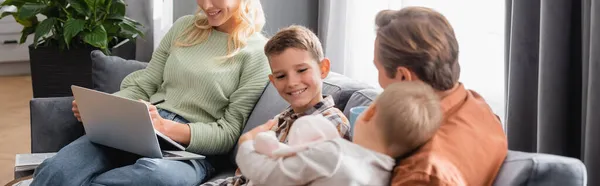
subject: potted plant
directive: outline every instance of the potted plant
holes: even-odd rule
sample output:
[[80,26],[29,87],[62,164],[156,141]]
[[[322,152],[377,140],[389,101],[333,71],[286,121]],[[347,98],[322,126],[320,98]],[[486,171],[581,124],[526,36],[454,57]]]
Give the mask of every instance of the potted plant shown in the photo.
[[123,0],[5,0],[0,7],[5,12],[0,12],[0,19],[10,15],[23,26],[20,44],[24,43],[30,35],[34,35],[33,44],[29,46],[29,51],[33,91],[34,97],[46,97],[71,96],[70,85],[77,85],[92,88],[91,61],[90,54],[91,50],[101,50],[107,55],[118,50],[123,44],[134,40],[139,36],[143,36],[142,25],[136,21],[125,16],[126,4]]

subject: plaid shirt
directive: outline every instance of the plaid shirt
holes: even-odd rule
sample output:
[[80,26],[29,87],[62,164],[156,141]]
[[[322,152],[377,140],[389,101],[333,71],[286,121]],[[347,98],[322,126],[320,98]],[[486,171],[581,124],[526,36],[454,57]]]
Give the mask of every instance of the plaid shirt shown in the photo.
[[303,113],[295,113],[290,107],[276,117],[278,118],[278,125],[273,127],[272,130],[275,131],[276,135],[281,142],[287,144],[287,136],[292,125],[297,119],[303,116],[310,115],[322,115],[326,118],[332,122],[337,129],[340,135],[345,139],[350,140],[350,128],[348,119],[345,116],[342,111],[334,107],[335,105],[332,96],[326,96],[322,101],[318,103],[312,108],[308,110]]
[[[332,122],[337,129],[340,135],[345,139],[350,140],[350,128],[348,119],[345,116],[342,111],[336,108],[333,98],[330,96],[325,96],[323,100],[315,105],[314,107],[302,113],[295,113],[291,107],[287,109],[275,117],[278,119],[278,125],[274,126],[271,130],[275,131],[277,138],[283,143],[288,143],[287,136],[292,125],[298,118],[308,115],[316,115],[320,114]],[[233,186],[246,185],[248,181],[241,173],[238,168],[235,175],[236,176],[217,180],[213,182],[208,182],[201,185],[205,186]]]

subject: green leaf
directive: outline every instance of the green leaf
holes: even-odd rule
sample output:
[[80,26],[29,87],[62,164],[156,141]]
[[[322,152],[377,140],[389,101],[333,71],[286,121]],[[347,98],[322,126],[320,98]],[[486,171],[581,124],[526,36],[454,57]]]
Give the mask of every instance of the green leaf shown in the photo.
[[98,25],[100,26],[95,27],[93,31],[91,32],[88,31],[84,33],[83,37],[85,42],[95,47],[102,49],[106,49],[107,47],[107,34],[105,29],[102,25]]
[[[143,26],[139,23],[127,17],[125,17],[125,19],[118,25],[120,26],[122,31],[130,33],[127,35],[131,35],[136,34],[142,37],[144,37],[144,33],[138,28]],[[132,39],[131,37],[130,39]]]
[[140,23],[128,17],[124,17],[124,22],[128,22],[126,23],[131,24],[137,26],[143,27],[144,26]]
[[70,7],[66,8],[66,13],[67,11],[69,15],[70,13],[70,17],[68,18],[72,18],[81,19],[85,20],[87,16],[88,15],[79,13],[79,11],[72,6],[68,6]]
[[44,10],[47,6],[44,4],[38,4],[30,3],[26,3],[19,9],[18,14],[18,18],[21,19],[27,19],[31,17],[35,16]]
[[121,21],[125,18],[123,16],[115,15],[110,15],[105,19],[113,20],[117,20]]
[[126,5],[123,1],[119,0],[117,0],[111,5],[108,18],[111,19],[116,19],[121,20],[124,18],[126,10]]
[[[128,24],[124,22],[123,22],[118,25],[121,27],[121,31],[125,33],[124,34],[129,36],[138,35],[142,37],[143,37],[144,33],[139,30],[134,26],[130,24]],[[133,39],[133,37],[129,38],[128,36],[128,39]]]
[[59,18],[62,11],[62,10],[55,6],[58,6],[56,5],[51,5],[41,11],[40,14],[44,15],[46,17],[55,17]]
[[2,12],[0,15],[0,19],[1,19],[7,16],[15,14],[12,12]]
[[38,23],[37,17],[32,17],[28,19],[19,19],[18,16],[13,14],[13,18],[20,24],[25,27],[29,27]]
[[115,36],[110,37],[108,39],[108,43],[111,44],[111,42],[116,41],[114,42],[118,42],[120,40]]
[[90,12],[88,11],[88,7],[85,3],[85,1],[81,0],[68,0],[68,2],[72,8],[73,7],[79,14],[88,15],[90,15]]
[[0,4],[0,6],[13,5],[19,7],[20,7],[25,4],[25,3],[30,2],[34,3],[38,1],[35,0],[8,0],[4,1],[4,2]]
[[25,43],[29,35],[35,33],[36,27],[34,26],[30,26],[32,27],[24,27],[21,32],[22,34],[20,40],[20,44],[21,44]]
[[85,0],[85,2],[87,5],[87,6],[92,13],[95,12],[97,7],[103,4],[104,4],[104,0]]
[[85,25],[85,20],[75,19],[68,19],[65,24],[64,27],[64,38],[66,45],[67,43],[67,48],[69,48],[71,40],[84,29]]
[[87,8],[91,11],[93,12],[94,11],[93,9],[95,4],[95,0],[84,0],[85,3]]
[[120,27],[117,23],[116,23],[112,21],[108,20],[102,23],[102,24],[106,30],[108,35],[114,35],[119,31]]
[[0,6],[15,5],[17,2],[14,0],[7,0],[1,3],[0,2]]
[[46,35],[49,34],[52,29],[56,23],[57,22],[56,18],[47,18],[39,24],[35,30],[34,42],[34,46],[38,47],[37,46],[38,42],[41,37]]
[[118,37],[119,38],[123,38],[128,39],[132,41],[134,41],[136,36],[137,36],[137,35],[129,33],[130,32],[121,32],[117,35]]
[[53,2],[58,3],[58,6],[65,7],[66,7],[67,3],[68,3],[67,0],[53,0]]
[[14,5],[0,5],[0,19],[1,19],[9,15],[13,15],[17,13],[19,7]]
[[104,13],[108,15],[109,13],[110,15],[110,7],[112,6],[112,2],[115,0],[107,0],[109,1],[105,1],[105,5],[103,6],[98,6],[101,7]]

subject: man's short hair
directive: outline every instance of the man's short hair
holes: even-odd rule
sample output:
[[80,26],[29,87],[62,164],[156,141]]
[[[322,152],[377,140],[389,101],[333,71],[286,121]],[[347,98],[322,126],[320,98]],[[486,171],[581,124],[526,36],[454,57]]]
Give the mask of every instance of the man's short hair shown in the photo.
[[388,86],[377,98],[375,102],[376,109],[375,120],[382,131],[383,136],[389,146],[390,152],[396,156],[400,156],[402,152],[411,151],[425,143],[433,136],[438,129],[443,116],[441,109],[439,98],[430,86],[420,81],[404,82],[394,83]]
[[309,52],[317,63],[319,63],[324,59],[324,55],[321,43],[318,37],[309,29],[305,27],[296,25],[293,25],[286,28],[282,29],[278,32],[271,38],[269,40],[264,47],[264,51],[268,58],[274,55],[278,55],[285,51],[286,49],[291,48],[301,49]]
[[423,7],[409,7],[399,10],[386,10],[379,12],[376,18],[378,51],[377,49],[378,60],[385,69],[388,77],[395,78],[398,67],[405,67],[414,72],[418,78],[430,85],[436,90],[443,91],[451,89],[458,81],[460,73],[460,67],[458,63],[458,57],[459,49],[453,28],[442,14],[432,9]]

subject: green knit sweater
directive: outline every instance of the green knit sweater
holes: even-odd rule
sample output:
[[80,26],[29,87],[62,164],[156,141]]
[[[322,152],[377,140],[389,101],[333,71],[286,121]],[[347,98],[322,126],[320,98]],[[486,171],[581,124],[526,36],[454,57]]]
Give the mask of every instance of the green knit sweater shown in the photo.
[[250,113],[268,81],[269,68],[267,59],[263,52],[263,48],[267,40],[263,35],[257,33],[250,37],[246,45],[240,53],[226,61],[218,59],[227,54],[227,44],[228,34],[213,30],[206,41],[190,47],[179,47],[174,44],[185,29],[193,24],[195,17],[190,15],[178,19],[162,40],[159,46],[155,51],[147,68],[130,74],[123,80],[120,91],[114,94],[123,97],[136,100],[140,99],[152,102],[166,100],[156,106],[177,114],[190,121],[189,125],[191,129],[191,140],[186,150],[192,152],[205,155],[222,154],[233,148],[245,124]]

